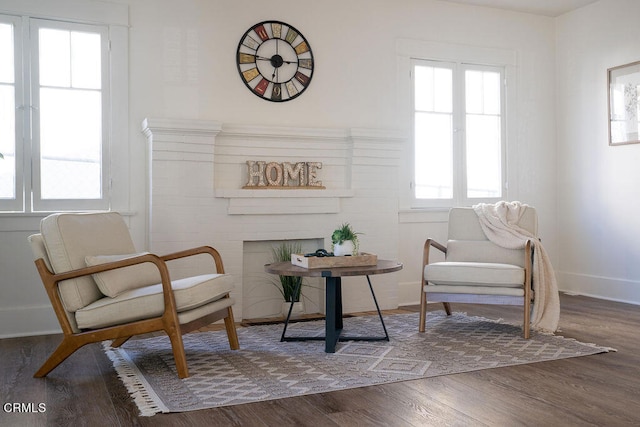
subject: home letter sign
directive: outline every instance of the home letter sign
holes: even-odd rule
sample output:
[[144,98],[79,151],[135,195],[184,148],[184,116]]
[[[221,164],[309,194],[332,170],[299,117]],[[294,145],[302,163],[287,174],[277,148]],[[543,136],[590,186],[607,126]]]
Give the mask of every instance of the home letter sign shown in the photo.
[[256,161],[246,160],[248,171],[248,180],[246,184],[243,188],[264,188],[279,189],[302,188],[325,189],[321,181],[317,179],[318,169],[322,168],[322,162],[298,162],[294,164],[287,162],[280,163],[274,162]]

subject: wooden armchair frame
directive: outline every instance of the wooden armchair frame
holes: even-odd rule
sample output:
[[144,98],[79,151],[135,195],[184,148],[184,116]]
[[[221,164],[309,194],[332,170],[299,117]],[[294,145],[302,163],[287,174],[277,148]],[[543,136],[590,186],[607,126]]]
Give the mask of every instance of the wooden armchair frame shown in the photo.
[[[524,293],[523,297],[516,297],[496,295],[466,294],[441,294],[433,300],[437,302],[442,302],[447,315],[451,315],[450,302],[515,305],[523,305],[523,335],[525,339],[529,339],[530,335],[530,325],[531,303],[534,298],[534,293],[532,289],[532,271],[533,247],[531,239],[526,241],[524,252],[524,266],[525,274],[523,286],[524,288]],[[447,247],[432,239],[427,239],[424,243],[421,285],[420,314],[419,323],[419,332],[425,332],[426,326],[426,321],[427,293],[424,288],[427,284],[424,275],[425,266],[429,264],[430,250],[432,246],[442,252],[446,257]]]
[[[164,331],[169,336],[179,378],[185,378],[189,376],[182,335],[224,318],[226,330],[231,350],[240,349],[231,306],[185,324],[180,325],[177,311],[174,293],[172,289],[169,272],[166,262],[201,254],[209,254],[214,260],[217,273],[224,274],[224,269],[221,257],[217,250],[207,245],[162,256],[151,254],[145,254],[117,261],[55,274],[48,269],[44,259],[38,258],[35,263],[64,335],[63,341],[34,375],[34,377],[44,377],[78,349],[86,344],[108,340],[113,340],[112,347],[119,347],[134,335],[160,331]],[[161,316],[108,327],[75,332],[69,320],[58,291],[59,283],[66,280],[143,263],[151,262],[158,268],[161,277],[164,301],[164,311]],[[227,293],[224,298],[230,298]]]

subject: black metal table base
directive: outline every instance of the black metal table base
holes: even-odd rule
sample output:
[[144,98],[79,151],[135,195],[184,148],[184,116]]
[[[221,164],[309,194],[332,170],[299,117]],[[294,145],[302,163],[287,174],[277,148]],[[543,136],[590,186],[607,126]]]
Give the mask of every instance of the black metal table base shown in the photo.
[[[369,276],[366,275],[367,280],[376,308],[384,332],[384,336],[346,336],[342,335],[343,325],[343,318],[341,284],[341,277],[337,277],[325,276],[326,280],[326,293],[325,302],[326,306],[325,329],[325,336],[316,336],[312,337],[304,336],[285,336],[290,319],[294,303],[291,303],[284,325],[281,342],[288,341],[325,341],[325,352],[334,354],[336,345],[340,341],[389,341],[389,336]],[[298,294],[299,284],[293,295]]]

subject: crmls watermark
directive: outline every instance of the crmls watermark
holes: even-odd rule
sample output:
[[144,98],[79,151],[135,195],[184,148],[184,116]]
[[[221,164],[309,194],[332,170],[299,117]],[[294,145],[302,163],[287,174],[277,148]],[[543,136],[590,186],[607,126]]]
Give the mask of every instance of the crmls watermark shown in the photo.
[[4,413],[42,413],[46,412],[46,403],[22,403],[14,402],[12,403],[4,403],[3,408]]

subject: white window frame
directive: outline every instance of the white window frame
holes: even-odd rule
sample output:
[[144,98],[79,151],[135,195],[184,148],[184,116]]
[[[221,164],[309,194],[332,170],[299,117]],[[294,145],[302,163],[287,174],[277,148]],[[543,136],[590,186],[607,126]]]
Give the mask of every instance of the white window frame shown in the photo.
[[[108,44],[108,28],[104,26],[92,25],[37,19],[30,19],[31,59],[31,118],[32,147],[31,160],[33,182],[32,183],[32,203],[34,211],[75,210],[108,210],[110,206],[110,154],[109,127],[110,119],[109,114],[110,96],[109,83],[110,85]],[[101,101],[102,121],[101,149],[102,153],[101,166],[101,197],[94,199],[42,199],[41,192],[40,132],[40,103],[39,94],[40,90],[39,65],[39,31],[43,28],[87,32],[101,35]]]
[[[29,124],[24,124],[25,116],[22,111],[24,103],[23,61],[23,55],[19,54],[22,50],[23,29],[22,24],[22,18],[16,16],[4,15],[0,15],[0,23],[12,25],[14,29],[13,33],[14,57],[14,84],[15,138],[14,142],[15,146],[15,175],[16,179],[15,188],[15,199],[0,199],[0,212],[10,212],[23,211],[25,202],[24,200],[25,186],[30,186],[30,175],[24,173],[25,153],[25,143],[23,139],[23,128]],[[27,178],[28,182],[21,178],[22,177]],[[5,157],[2,162],[9,160]]]
[[130,206],[129,165],[130,153],[128,123],[129,116],[128,97],[128,5],[84,0],[53,0],[45,2],[38,0],[9,0],[1,7],[0,16],[4,19],[11,19],[15,26],[14,42],[25,62],[29,61],[31,54],[22,50],[31,48],[21,44],[30,37],[29,20],[36,19],[89,26],[88,28],[104,27],[106,36],[103,41],[107,46],[107,60],[102,63],[108,67],[109,80],[102,89],[109,99],[104,105],[103,142],[106,146],[103,152],[103,178],[104,200],[39,200],[34,190],[32,160],[37,160],[30,138],[33,105],[29,102],[31,95],[31,87],[23,78],[31,64],[16,62],[16,85],[20,84],[25,98],[20,100],[16,97],[16,112],[27,111],[16,116],[16,178],[24,188],[17,188],[16,200],[0,200],[0,216],[43,214],[58,211],[114,210],[128,211]]
[[[403,158],[403,166],[401,174],[400,203],[401,209],[447,209],[452,206],[468,206],[480,202],[490,202],[498,199],[466,198],[466,168],[464,162],[464,134],[459,138],[463,143],[454,144],[454,150],[462,150],[454,153],[454,166],[459,172],[454,178],[454,199],[419,199],[415,197],[414,185],[415,173],[414,120],[414,92],[412,72],[415,61],[450,63],[462,68],[469,64],[474,68],[485,66],[503,69],[504,85],[502,104],[502,172],[503,192],[501,200],[516,197],[518,189],[509,183],[516,182],[508,165],[514,164],[516,152],[515,148],[517,122],[516,97],[516,80],[517,56],[515,51],[497,48],[487,48],[438,42],[404,39],[399,39],[396,44],[399,75],[399,99],[402,104],[408,132]],[[464,106],[460,117],[454,118],[454,126],[459,125],[464,129]],[[456,92],[454,96],[464,105],[464,93]]]
[[[414,195],[413,206],[422,207],[436,207],[467,206],[481,202],[490,203],[499,201],[506,192],[506,179],[505,174],[506,166],[505,155],[506,147],[504,94],[506,88],[504,84],[504,67],[460,63],[462,62],[447,62],[419,59],[411,59],[412,71],[418,66],[427,66],[436,68],[449,69],[452,73],[452,144],[452,173],[453,193],[451,198],[419,198]],[[467,159],[466,98],[466,74],[467,70],[478,71],[491,71],[499,74],[502,87],[500,91],[501,143],[500,169],[501,177],[501,193],[498,197],[490,198],[474,198],[468,197],[467,176]],[[412,94],[415,95],[415,73],[412,72]],[[416,137],[414,133],[412,138],[415,153]],[[416,164],[414,160],[413,178],[416,174]],[[415,120],[411,128],[415,130]],[[411,104],[415,105],[414,95]],[[415,112],[411,118],[415,118]]]

